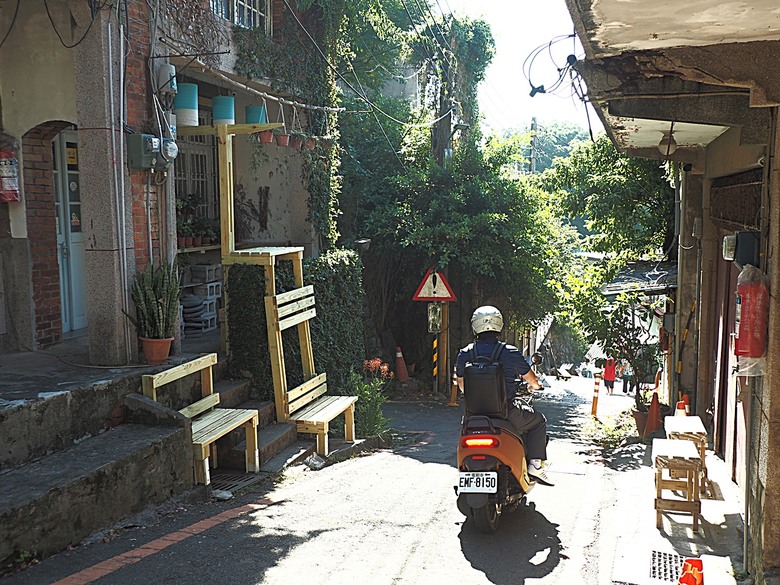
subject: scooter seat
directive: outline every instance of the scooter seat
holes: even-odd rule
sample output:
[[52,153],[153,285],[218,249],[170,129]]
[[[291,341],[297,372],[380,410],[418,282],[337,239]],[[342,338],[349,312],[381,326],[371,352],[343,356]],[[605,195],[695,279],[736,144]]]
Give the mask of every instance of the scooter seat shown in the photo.
[[507,433],[522,441],[524,440],[521,435],[508,420],[500,418],[484,416],[485,415],[473,415],[464,418],[462,426],[462,433],[485,431],[489,432],[497,430]]

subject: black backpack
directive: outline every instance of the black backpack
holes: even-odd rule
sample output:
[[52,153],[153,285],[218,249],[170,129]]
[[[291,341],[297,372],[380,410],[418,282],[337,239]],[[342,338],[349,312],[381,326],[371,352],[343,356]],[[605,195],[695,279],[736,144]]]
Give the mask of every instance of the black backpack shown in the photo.
[[476,352],[476,343],[472,344],[469,357],[464,369],[464,388],[465,408],[467,416],[482,415],[504,418],[508,416],[508,404],[503,364],[498,360],[506,345],[504,342],[497,342],[490,356],[478,356]]

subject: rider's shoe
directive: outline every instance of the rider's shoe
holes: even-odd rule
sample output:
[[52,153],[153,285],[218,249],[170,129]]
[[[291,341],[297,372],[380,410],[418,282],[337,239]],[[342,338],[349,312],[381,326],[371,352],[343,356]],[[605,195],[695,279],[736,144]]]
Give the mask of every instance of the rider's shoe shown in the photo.
[[528,474],[532,479],[543,485],[548,486],[554,486],[554,484],[549,478],[544,470],[541,466],[541,462],[532,461],[527,465]]

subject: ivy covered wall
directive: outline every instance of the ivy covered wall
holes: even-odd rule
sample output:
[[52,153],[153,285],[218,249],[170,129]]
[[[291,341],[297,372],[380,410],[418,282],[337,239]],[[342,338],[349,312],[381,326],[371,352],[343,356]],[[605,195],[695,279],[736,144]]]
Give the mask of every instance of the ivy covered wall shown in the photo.
[[[351,368],[360,368],[365,354],[363,332],[364,291],[362,285],[362,262],[356,252],[344,250],[332,250],[316,258],[304,259],[304,284],[314,286],[317,316],[310,321],[314,358],[316,371],[327,373],[329,394],[350,393],[346,384]],[[245,376],[252,379],[254,396],[263,400],[273,400],[273,384],[268,346],[264,302],[265,281],[263,266],[235,265],[230,267],[226,284],[229,301],[227,312],[230,352],[230,373],[235,376]],[[282,332],[288,388],[293,388],[303,382],[297,327]],[[290,263],[284,262],[277,267],[277,293],[293,289],[294,285]]]

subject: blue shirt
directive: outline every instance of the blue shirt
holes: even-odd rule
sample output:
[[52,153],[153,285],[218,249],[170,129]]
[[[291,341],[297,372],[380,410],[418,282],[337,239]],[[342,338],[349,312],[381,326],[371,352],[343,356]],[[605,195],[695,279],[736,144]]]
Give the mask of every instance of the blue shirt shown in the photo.
[[[516,384],[515,379],[521,377],[532,369],[519,349],[511,345],[507,344],[497,360],[503,365],[504,371],[507,394],[510,404],[516,394]],[[456,364],[456,375],[463,378],[465,365],[471,358],[471,349],[474,344],[470,344],[459,351]],[[490,356],[494,349],[495,343],[492,341],[477,341],[477,355],[482,356]]]

